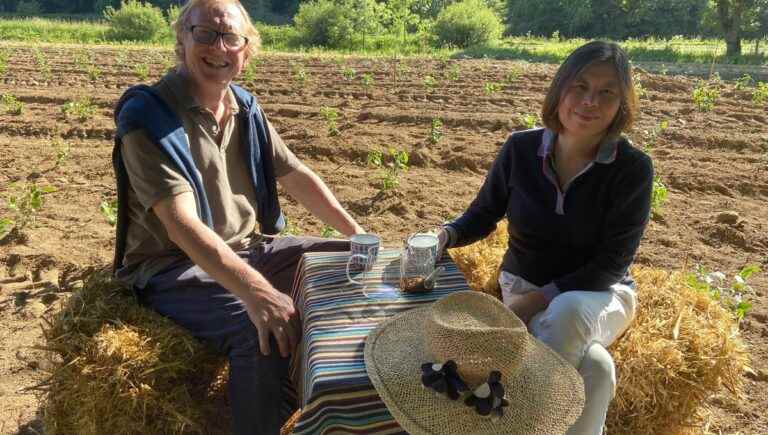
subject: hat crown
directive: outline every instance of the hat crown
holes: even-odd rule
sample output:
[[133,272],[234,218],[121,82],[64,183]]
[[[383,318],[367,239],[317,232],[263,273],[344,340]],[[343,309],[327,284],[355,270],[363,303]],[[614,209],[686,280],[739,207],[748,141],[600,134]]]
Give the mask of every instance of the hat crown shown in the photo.
[[[503,370],[509,373],[515,373],[520,365],[529,345],[526,327],[520,319],[500,302],[490,295],[468,292],[455,292],[434,303],[424,319],[424,339],[430,353],[439,361],[454,360],[457,364],[459,373],[470,384],[484,382],[491,370]],[[499,353],[499,348],[512,351]]]

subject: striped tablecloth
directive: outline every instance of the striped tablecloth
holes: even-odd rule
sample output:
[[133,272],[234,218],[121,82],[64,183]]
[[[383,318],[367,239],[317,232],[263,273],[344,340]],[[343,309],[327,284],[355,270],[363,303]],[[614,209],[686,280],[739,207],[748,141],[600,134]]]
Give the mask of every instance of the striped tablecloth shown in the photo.
[[469,289],[462,274],[447,255],[438,264],[447,267],[432,292],[421,294],[401,294],[398,289],[399,271],[399,250],[383,249],[380,253],[376,264],[371,272],[353,275],[359,280],[363,279],[367,283],[366,288],[348,282],[344,270],[349,253],[308,253],[303,256],[293,289],[294,302],[302,314],[303,330],[300,357],[293,362],[291,372],[298,388],[302,413],[294,428],[294,434],[345,434],[354,433],[377,434],[404,434],[403,430],[393,419],[371,384],[366,372],[363,354],[364,342],[369,332],[382,321],[396,314],[435,300],[451,292]]

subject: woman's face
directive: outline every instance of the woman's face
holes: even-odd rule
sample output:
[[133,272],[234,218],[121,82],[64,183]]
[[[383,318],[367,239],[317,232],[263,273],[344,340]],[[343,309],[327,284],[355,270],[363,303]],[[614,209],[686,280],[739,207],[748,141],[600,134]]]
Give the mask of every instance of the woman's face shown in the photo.
[[621,103],[621,92],[619,79],[614,67],[608,63],[603,62],[590,65],[586,68],[565,88],[558,105],[558,116],[563,128],[562,134],[566,134],[577,140],[589,140],[594,138],[596,142],[600,140],[613,121],[617,114]]

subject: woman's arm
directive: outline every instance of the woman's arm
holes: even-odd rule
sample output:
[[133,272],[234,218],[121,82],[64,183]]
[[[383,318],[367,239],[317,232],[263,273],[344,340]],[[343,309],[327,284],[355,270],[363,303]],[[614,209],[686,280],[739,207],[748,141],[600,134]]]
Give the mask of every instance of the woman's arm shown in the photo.
[[496,229],[496,225],[506,212],[509,195],[509,181],[513,168],[514,150],[512,134],[507,140],[498,154],[486,177],[484,182],[477,195],[463,214],[453,221],[445,225],[447,238],[446,247],[458,247],[467,245],[486,237]]

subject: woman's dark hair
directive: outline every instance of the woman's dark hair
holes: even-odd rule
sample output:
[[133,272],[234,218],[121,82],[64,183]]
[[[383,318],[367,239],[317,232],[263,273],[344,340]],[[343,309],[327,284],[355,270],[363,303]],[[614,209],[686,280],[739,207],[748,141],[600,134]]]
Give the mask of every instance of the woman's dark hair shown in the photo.
[[596,63],[607,63],[614,67],[620,83],[621,104],[615,118],[608,128],[607,135],[616,136],[630,129],[636,117],[638,102],[633,82],[631,67],[626,54],[617,43],[602,41],[593,41],[575,49],[561,65],[551,83],[543,105],[541,116],[544,124],[552,130],[559,133],[563,128],[558,115],[558,106],[563,95],[568,86],[589,66]]

